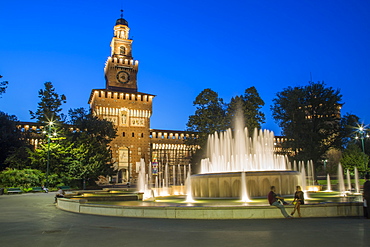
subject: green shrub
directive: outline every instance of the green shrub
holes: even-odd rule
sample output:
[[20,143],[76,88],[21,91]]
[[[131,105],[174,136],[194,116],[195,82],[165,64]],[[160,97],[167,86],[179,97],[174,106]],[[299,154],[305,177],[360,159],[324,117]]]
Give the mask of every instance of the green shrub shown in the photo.
[[32,188],[22,188],[20,189],[24,192],[28,192],[32,191]]
[[4,187],[17,187],[28,188],[32,187],[41,186],[43,183],[46,175],[39,170],[33,169],[24,169],[20,170],[16,169],[12,169],[8,168],[0,173],[0,177],[1,185]]

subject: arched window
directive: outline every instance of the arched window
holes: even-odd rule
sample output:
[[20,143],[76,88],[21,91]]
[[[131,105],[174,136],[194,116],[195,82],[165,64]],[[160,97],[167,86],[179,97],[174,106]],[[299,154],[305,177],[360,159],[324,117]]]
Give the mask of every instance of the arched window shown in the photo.
[[126,53],[126,48],[124,46],[120,46],[120,53],[121,55],[125,55]]

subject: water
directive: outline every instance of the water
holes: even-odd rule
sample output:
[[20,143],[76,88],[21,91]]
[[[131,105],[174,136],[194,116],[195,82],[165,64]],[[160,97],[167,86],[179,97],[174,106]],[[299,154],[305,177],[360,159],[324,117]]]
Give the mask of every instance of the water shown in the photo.
[[144,159],[141,159],[140,162],[136,162],[136,167],[138,167],[139,171],[138,178],[138,182],[137,187],[139,192],[145,192],[145,164]]
[[305,166],[304,167],[304,162],[300,162],[300,167],[301,177],[301,181],[302,189],[303,191],[307,191],[306,175]]
[[293,169],[294,171],[298,171],[296,160],[294,160],[293,165]]
[[172,170],[173,172],[173,176],[172,174],[173,178],[173,185],[176,185],[176,179],[175,170],[176,170],[174,166]]
[[331,175],[327,174],[327,190],[328,192],[332,191],[331,188],[331,183],[330,176]]
[[169,182],[168,169],[168,165],[166,162],[165,169],[165,180],[164,187],[168,187],[169,186]]
[[287,170],[287,157],[283,155],[278,155],[274,154],[274,136],[273,132],[266,130],[255,130],[252,138],[249,137],[247,128],[239,130],[235,130],[234,137],[231,129],[226,130],[225,132],[219,133],[216,132],[208,137],[207,154],[208,158],[201,160],[201,174],[210,173],[234,172],[249,171],[285,170]]
[[338,169],[338,188],[340,193],[341,191],[342,195],[345,195],[345,187],[344,183],[343,172],[341,164],[339,162]]
[[308,186],[312,186],[314,185],[313,182],[313,165],[309,162],[307,162],[307,176]]
[[313,186],[315,185],[315,181],[314,168],[313,161],[312,160],[308,161],[308,163],[310,168],[311,174],[311,185]]
[[347,190],[350,191],[351,191],[352,187],[351,186],[351,181],[349,169],[347,169]]
[[186,187],[186,198],[185,202],[194,202],[193,196],[192,193],[192,189],[190,169],[189,169],[187,178],[186,179],[185,185]]
[[177,173],[178,179],[178,184],[180,185],[182,180],[181,177],[182,177],[181,174],[181,168],[179,163],[178,165],[178,175]]
[[356,166],[354,170],[355,172],[355,187],[356,193],[360,193],[359,178],[358,174],[358,170]]
[[241,173],[241,201],[244,202],[249,202],[251,201],[248,195],[247,189],[246,176],[244,171],[242,172]]

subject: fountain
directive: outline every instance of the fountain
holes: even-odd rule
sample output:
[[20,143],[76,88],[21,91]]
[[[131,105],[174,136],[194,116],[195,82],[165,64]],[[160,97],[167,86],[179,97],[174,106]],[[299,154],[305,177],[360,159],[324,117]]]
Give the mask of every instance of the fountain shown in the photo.
[[325,191],[329,192],[333,191],[331,189],[331,183],[330,176],[331,175],[327,174],[327,190]]
[[137,166],[139,171],[138,178],[138,182],[137,186],[138,192],[140,192],[144,193],[146,188],[145,177],[145,163],[144,159],[141,159],[140,162],[136,162],[136,168]]
[[[297,185],[301,185],[303,189],[312,184],[314,179],[312,162],[308,162],[306,168],[304,162],[294,163],[292,167],[285,156],[274,154],[274,137],[272,132],[265,130],[254,131],[253,138],[249,137],[248,130],[239,124],[233,131],[229,130],[222,133],[215,133],[209,137],[208,150],[208,157],[202,161],[201,173],[190,176],[191,172],[190,166],[177,164],[171,167],[166,163],[160,164],[154,157],[152,163],[148,162],[147,168],[143,159],[135,164],[139,173],[136,192],[134,187],[123,190],[110,189],[106,191],[86,193],[80,192],[65,198],[59,198],[57,206],[62,209],[73,212],[114,216],[157,218],[196,219],[240,219],[263,218],[278,218],[283,216],[276,213],[276,207],[271,207],[267,202],[266,197],[271,185],[275,185],[278,193],[286,195],[291,198]],[[305,217],[317,217],[360,216],[363,205],[361,201],[354,204],[355,197],[349,194],[348,197],[338,197],[338,192],[331,192],[332,197],[317,198],[321,193],[313,193],[313,197],[305,193],[305,199],[310,203],[302,207],[302,211]],[[344,189],[343,173],[339,164],[338,170],[339,188]],[[322,204],[323,200],[330,203]],[[187,191],[184,191],[184,182]],[[307,181],[306,170],[309,177]],[[148,169],[148,175],[144,171]]]
[[185,202],[194,202],[194,200],[192,194],[191,182],[190,177],[190,169],[189,169],[187,178],[186,179],[185,185],[186,187],[186,198]]
[[240,197],[242,180],[242,173],[245,172],[247,188],[247,193],[251,196],[255,197],[266,196],[270,190],[270,186],[275,185],[279,194],[293,194],[296,186],[299,180],[299,172],[290,170],[291,166],[286,156],[274,154],[274,136],[273,132],[266,130],[255,130],[252,139],[249,135],[248,129],[244,127],[243,117],[236,116],[234,132],[230,129],[220,133],[216,132],[209,136],[207,147],[207,157],[201,161],[200,173],[191,176],[193,193],[194,197],[223,198]]
[[302,190],[305,191],[307,191],[306,174],[306,172],[305,167],[303,162],[300,162],[300,166],[301,182]]
[[349,169],[347,169],[347,191],[351,191],[352,190],[351,181]]
[[356,166],[354,170],[355,172],[355,191],[358,195],[360,193],[359,178],[358,174],[358,170]]
[[[273,134],[269,131],[255,131],[253,138],[249,138],[247,128],[235,129],[233,133],[229,130],[220,134],[216,133],[209,138],[209,158],[202,161],[202,173],[190,176],[191,171],[189,166],[172,165],[172,186],[170,182],[170,170],[169,165],[165,163],[157,166],[156,160],[149,164],[148,174],[144,173],[147,168],[143,159],[135,164],[139,173],[136,192],[133,188],[122,190],[109,189],[108,191],[86,193],[82,192],[65,198],[58,199],[58,207],[68,211],[83,213],[115,216],[156,218],[197,219],[239,219],[262,218],[278,218],[283,216],[276,213],[277,208],[269,206],[266,197],[271,185],[276,185],[278,193],[292,196],[296,185],[301,185],[304,189],[313,183],[313,163],[308,161],[306,169],[304,162],[294,163],[292,171],[286,156],[273,154]],[[353,202],[362,196],[355,197],[350,194],[346,197],[338,197],[339,192],[330,192],[333,196],[324,195],[324,199],[317,197],[322,193],[305,194],[305,199],[310,203],[302,207],[303,214],[308,217],[349,216],[360,216],[363,204],[359,201]],[[340,191],[344,191],[343,171],[339,164],[338,171],[339,187]],[[151,168],[155,168],[159,170],[152,172]],[[323,200],[330,203],[322,204]],[[307,181],[306,170],[309,176]],[[186,190],[184,191],[184,181]]]
[[340,191],[342,195],[345,196],[346,194],[343,175],[343,170],[341,165],[339,162],[338,169],[338,187],[339,193]]
[[252,200],[250,200],[248,195],[247,188],[245,172],[244,171],[240,174],[242,174],[241,181],[241,201],[244,202],[249,202]]

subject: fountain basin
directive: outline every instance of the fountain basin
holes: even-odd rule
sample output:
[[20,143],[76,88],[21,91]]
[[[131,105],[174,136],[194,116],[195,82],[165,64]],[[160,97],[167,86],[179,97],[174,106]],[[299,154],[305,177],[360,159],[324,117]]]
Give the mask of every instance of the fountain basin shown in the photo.
[[[238,206],[212,206],[176,205],[159,206],[155,202],[132,205],[111,205],[89,204],[80,200],[75,200],[63,198],[58,198],[57,207],[62,210],[79,213],[98,215],[126,217],[145,218],[157,218],[180,219],[266,219],[283,218],[280,210],[275,207],[266,204],[262,205],[250,206],[242,204]],[[301,205],[301,212],[303,217],[346,217],[351,216],[359,217],[363,215],[363,204],[360,202],[345,202],[341,203],[324,203]],[[288,212],[293,210],[294,205],[287,205],[286,208]]]
[[[225,173],[217,173],[197,174],[191,176],[192,191],[194,198],[239,198],[241,195],[241,180],[242,172],[229,172]],[[247,192],[250,197],[265,197],[269,192],[272,185],[276,186],[276,192],[282,195],[289,195],[294,194],[296,186],[300,184],[300,173],[296,171],[250,171],[245,172],[246,178],[246,184]]]

